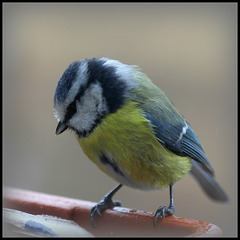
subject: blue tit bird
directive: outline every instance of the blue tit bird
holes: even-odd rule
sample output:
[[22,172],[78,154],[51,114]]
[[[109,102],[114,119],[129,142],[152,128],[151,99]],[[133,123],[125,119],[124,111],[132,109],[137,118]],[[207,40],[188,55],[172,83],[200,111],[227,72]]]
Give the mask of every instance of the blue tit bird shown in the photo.
[[157,209],[154,219],[155,226],[158,219],[173,215],[175,211],[173,197],[173,184],[179,180],[190,171],[207,195],[213,200],[226,203],[228,196],[216,181],[214,177],[214,171],[206,156],[198,138],[189,124],[179,112],[162,90],[152,83],[150,79],[136,66],[124,64],[116,60],[105,58],[94,58],[76,61],[69,65],[58,82],[54,98],[54,111],[58,124],[56,130],[57,135],[68,129],[73,130],[82,149],[89,159],[94,163],[105,173],[117,181],[119,185],[109,193],[95,206],[91,209],[90,219],[93,226],[96,215],[100,215],[105,209],[120,206],[121,202],[112,200],[113,195],[124,185],[141,190],[159,189],[169,187],[170,193],[170,203],[168,207],[162,206]]

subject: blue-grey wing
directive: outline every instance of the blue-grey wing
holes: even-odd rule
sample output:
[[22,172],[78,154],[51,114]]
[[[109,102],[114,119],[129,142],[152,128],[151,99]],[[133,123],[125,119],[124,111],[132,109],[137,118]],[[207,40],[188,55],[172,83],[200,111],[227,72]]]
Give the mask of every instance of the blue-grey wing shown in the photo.
[[171,120],[167,122],[160,118],[146,112],[145,116],[152,124],[155,135],[161,144],[176,154],[182,156],[187,156],[196,161],[200,163],[213,177],[214,171],[207,158],[198,138],[189,124],[185,121],[171,124]]

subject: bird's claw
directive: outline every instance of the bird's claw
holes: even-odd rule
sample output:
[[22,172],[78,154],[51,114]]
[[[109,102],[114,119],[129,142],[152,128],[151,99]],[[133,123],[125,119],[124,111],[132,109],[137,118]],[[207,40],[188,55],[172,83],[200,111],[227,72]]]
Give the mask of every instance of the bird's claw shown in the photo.
[[172,216],[175,212],[175,209],[172,207],[170,207],[162,206],[158,208],[155,214],[154,219],[154,226],[156,226],[157,220],[160,218],[164,218],[168,216]]
[[93,207],[92,208],[90,212],[90,218],[92,226],[95,228],[94,221],[96,215],[102,216],[101,212],[102,213],[105,210],[109,208],[112,208],[116,206],[121,206],[121,202],[119,201],[114,201],[110,198],[108,197],[104,197],[104,199],[102,200]]

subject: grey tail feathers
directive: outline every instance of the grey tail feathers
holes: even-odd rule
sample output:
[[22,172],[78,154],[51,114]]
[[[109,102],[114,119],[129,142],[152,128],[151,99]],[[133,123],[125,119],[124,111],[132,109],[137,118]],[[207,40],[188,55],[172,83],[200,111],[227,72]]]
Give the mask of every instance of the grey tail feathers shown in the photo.
[[211,176],[207,171],[202,168],[200,163],[199,163],[194,160],[192,160],[192,168],[190,172],[200,185],[208,196],[213,200],[216,201],[221,202],[225,202],[229,201],[229,199],[227,195],[214,178],[214,176]]

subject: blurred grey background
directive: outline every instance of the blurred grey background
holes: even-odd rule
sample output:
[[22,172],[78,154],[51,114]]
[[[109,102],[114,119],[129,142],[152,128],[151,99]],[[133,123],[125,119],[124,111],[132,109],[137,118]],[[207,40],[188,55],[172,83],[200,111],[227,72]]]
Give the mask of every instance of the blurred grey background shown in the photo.
[[[98,201],[117,184],[102,172],[84,155],[72,133],[68,132],[56,137],[55,130],[57,124],[53,114],[53,97],[58,80],[71,62],[84,58],[105,57],[116,59],[128,64],[139,65],[155,84],[162,88],[195,130],[216,173],[216,178],[229,195],[231,200],[229,204],[220,204],[210,201],[190,175],[185,176],[182,180],[175,184],[175,198],[176,216],[185,217],[213,223],[222,228],[226,236],[236,236],[237,214],[237,162],[236,133],[237,43],[237,3],[194,3],[118,4],[107,3],[103,4],[25,3],[3,3],[3,160],[3,175],[4,185],[92,201]],[[115,199],[122,200],[122,206],[155,212],[160,205],[169,205],[168,189],[144,192],[125,187],[116,194]]]

